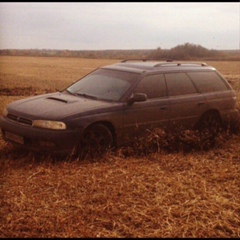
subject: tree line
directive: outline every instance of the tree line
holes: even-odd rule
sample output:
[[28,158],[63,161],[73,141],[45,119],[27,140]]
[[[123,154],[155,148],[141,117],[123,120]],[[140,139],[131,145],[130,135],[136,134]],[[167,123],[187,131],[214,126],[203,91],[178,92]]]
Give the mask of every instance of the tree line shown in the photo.
[[29,56],[52,57],[74,57],[81,58],[112,59],[145,59],[164,60],[168,59],[175,60],[195,60],[199,59],[210,60],[240,60],[240,50],[216,50],[212,49],[210,50],[200,45],[190,43],[186,43],[170,49],[162,49],[159,47],[156,49],[125,50],[65,50],[43,49],[26,49],[22,50],[18,49],[6,49],[0,50],[0,56]]

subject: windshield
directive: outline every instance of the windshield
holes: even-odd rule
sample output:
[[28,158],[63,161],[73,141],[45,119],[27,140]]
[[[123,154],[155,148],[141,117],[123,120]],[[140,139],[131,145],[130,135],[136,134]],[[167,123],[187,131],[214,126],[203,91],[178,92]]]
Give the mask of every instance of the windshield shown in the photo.
[[69,87],[68,86],[67,91],[80,96],[110,101],[118,101],[135,81],[137,80],[139,75],[135,73],[124,72],[105,69],[97,69],[97,70],[84,77]]

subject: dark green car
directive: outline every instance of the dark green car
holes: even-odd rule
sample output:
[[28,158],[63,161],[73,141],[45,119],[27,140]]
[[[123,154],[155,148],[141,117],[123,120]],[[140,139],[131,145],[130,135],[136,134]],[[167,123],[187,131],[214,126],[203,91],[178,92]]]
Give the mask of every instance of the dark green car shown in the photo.
[[0,125],[3,139],[29,149],[39,151],[61,153],[68,153],[86,148],[91,149],[106,149],[110,147],[122,145],[135,140],[149,129],[159,128],[170,129],[174,127],[195,128],[201,129],[206,128],[217,130],[222,126],[233,124],[239,117],[237,106],[236,94],[230,85],[219,73],[216,69],[203,63],[183,63],[148,61],[127,61],[99,68],[80,79],[63,91],[28,98],[14,102],[6,106],[0,120]]

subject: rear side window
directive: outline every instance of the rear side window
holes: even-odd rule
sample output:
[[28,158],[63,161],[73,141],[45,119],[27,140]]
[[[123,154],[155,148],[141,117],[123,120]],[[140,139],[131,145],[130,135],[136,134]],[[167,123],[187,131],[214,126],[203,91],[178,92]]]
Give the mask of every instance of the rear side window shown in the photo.
[[228,88],[223,79],[215,72],[189,72],[188,75],[192,80],[200,92],[208,92],[221,91],[228,90]]
[[195,87],[189,77],[184,73],[168,73],[170,74],[165,74],[168,92],[168,95],[171,96],[183,95],[188,94],[192,94],[197,93],[197,91]]
[[143,93],[147,94],[147,98],[149,99],[154,98],[164,97],[167,95],[166,91],[166,87],[165,80],[163,74],[157,74],[155,75],[150,75],[143,78],[136,88],[134,92],[137,93]]

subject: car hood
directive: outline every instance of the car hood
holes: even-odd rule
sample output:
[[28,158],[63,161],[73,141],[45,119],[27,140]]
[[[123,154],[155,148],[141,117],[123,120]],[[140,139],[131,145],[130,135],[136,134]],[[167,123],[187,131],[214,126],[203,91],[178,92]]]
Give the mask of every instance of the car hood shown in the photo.
[[8,105],[7,108],[10,114],[13,114],[29,118],[33,120],[38,119],[46,119],[50,120],[63,119],[66,117],[76,115],[85,115],[93,113],[97,113],[101,110],[105,109],[114,108],[116,105],[116,103],[106,102],[107,101],[94,100],[65,93],[55,92],[57,93],[46,94],[28,98],[16,101]]

